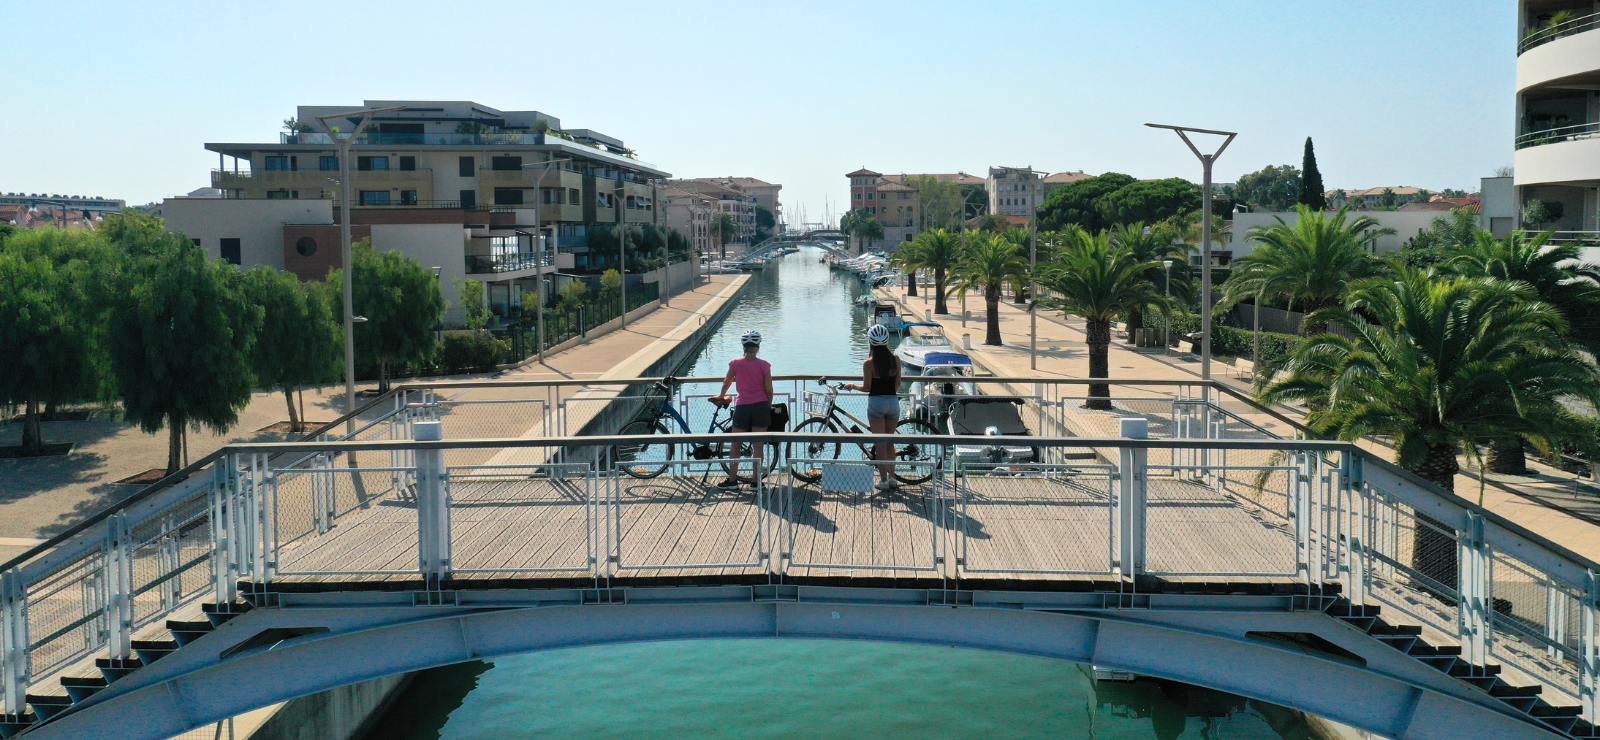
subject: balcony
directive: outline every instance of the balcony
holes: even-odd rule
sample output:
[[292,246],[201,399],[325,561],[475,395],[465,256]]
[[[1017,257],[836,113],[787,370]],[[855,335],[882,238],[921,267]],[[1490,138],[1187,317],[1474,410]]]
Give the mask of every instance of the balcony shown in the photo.
[[1583,184],[1591,187],[1600,180],[1600,123],[1590,123],[1527,133],[1516,138],[1515,167],[1515,182],[1518,186],[1542,184]]
[[540,267],[554,265],[550,252],[533,252],[531,253],[515,253],[485,256],[481,255],[469,255],[465,257],[467,274],[496,274],[532,270]]
[[1564,37],[1570,36],[1600,27],[1600,13],[1596,13],[1571,19],[1562,23],[1534,29],[1526,34],[1518,46],[1518,56],[1532,49]]
[[[531,132],[446,133],[390,133],[364,132],[353,141],[357,145],[412,146],[473,146],[477,147],[532,146],[559,146],[580,155],[626,167],[633,166],[655,169],[654,165],[572,140]],[[333,146],[333,141],[327,133],[280,133],[280,144],[291,145]]]
[[[212,170],[212,187],[231,190],[254,188],[299,187],[335,187],[340,173],[336,170],[260,170],[236,172],[227,170]],[[426,184],[430,189],[433,182],[432,170],[427,168],[411,170],[352,170],[352,180],[357,186],[367,184]]]
[[1581,17],[1553,29],[1539,29],[1523,41],[1517,61],[1517,76],[1516,89],[1520,92],[1556,81],[1571,82],[1571,78],[1600,71],[1600,14]]

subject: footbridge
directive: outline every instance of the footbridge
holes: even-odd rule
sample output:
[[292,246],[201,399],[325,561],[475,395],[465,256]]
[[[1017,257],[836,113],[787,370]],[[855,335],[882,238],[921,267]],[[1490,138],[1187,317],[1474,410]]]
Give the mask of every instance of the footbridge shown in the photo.
[[[749,435],[671,434],[573,437],[600,397],[621,419],[659,402],[645,394],[649,380],[622,386],[586,381],[406,385],[372,402],[354,416],[359,430],[344,436],[344,418],[297,443],[233,444],[0,568],[3,735],[42,739],[111,737],[158,740],[250,709],[371,678],[447,664],[573,646],[704,638],[880,640],[1046,656],[1202,685],[1303,710],[1392,738],[1595,737],[1599,566],[1365,452],[1356,445],[1303,438],[1278,438],[1259,421],[1273,414],[1220,384],[1132,380],[1115,386],[1110,403],[1085,397],[1083,383],[980,378],[987,390],[1014,396],[1030,436],[1008,437],[1003,448],[948,434],[841,434],[828,425]],[[779,378],[779,397],[803,418],[827,411],[808,375]],[[717,377],[684,381],[671,400],[701,429]],[[873,488],[876,464],[861,445],[891,441],[901,453],[890,465],[904,483],[890,492]],[[727,458],[736,443],[765,445],[760,475],[750,473],[755,462]],[[743,464],[748,483],[732,491],[714,484]],[[864,399],[843,397],[841,407],[859,416]]]
[[811,246],[819,248],[840,256],[851,256],[845,243],[845,236],[833,236],[825,233],[815,236],[810,232],[803,235],[774,237],[760,244],[743,258],[747,260],[761,257],[776,249],[795,246]]

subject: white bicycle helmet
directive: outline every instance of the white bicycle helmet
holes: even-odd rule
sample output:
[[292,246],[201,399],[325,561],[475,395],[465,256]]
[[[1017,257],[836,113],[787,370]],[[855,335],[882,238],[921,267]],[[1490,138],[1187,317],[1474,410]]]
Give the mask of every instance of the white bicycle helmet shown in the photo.
[[753,331],[746,332],[741,338],[741,345],[760,345],[762,342],[761,332],[752,330]]
[[887,345],[890,334],[887,328],[879,323],[870,327],[867,332],[867,337],[871,345]]

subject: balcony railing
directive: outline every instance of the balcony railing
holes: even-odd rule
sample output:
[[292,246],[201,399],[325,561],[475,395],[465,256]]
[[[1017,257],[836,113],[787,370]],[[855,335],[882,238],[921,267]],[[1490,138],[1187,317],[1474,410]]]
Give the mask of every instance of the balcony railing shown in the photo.
[[1600,25],[1600,13],[1578,17],[1561,23],[1537,28],[1527,33],[1519,44],[1518,49],[1519,55],[1531,49],[1559,38],[1572,35],[1593,29]]
[[548,252],[531,252],[486,256],[466,255],[466,273],[471,274],[492,274],[518,271],[553,265],[553,255]]
[[[564,138],[531,132],[445,133],[397,133],[363,132],[353,142],[358,145],[467,146],[513,146],[558,145],[590,151],[595,156],[621,162],[628,162],[647,167],[654,166],[636,159]],[[331,137],[327,133],[307,132],[303,133],[280,133],[280,144],[333,145]]]
[[1570,141],[1583,140],[1593,138],[1600,134],[1600,122],[1587,123],[1528,132],[1518,136],[1515,141],[1515,149],[1520,149]]
[[[338,170],[303,169],[299,170],[263,170],[237,171],[213,169],[212,174],[212,186],[225,187],[220,183],[269,184],[291,183],[308,184],[322,183],[332,187],[339,175]],[[379,182],[396,183],[432,182],[432,171],[429,167],[407,170],[352,170],[353,181],[360,183],[375,183]]]
[[1553,246],[1564,245],[1571,245],[1591,247],[1600,247],[1600,231],[1554,231],[1546,243]]

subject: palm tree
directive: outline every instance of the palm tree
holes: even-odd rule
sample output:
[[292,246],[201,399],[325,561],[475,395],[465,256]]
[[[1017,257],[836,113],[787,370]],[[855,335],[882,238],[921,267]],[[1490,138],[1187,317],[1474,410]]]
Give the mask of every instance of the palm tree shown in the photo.
[[971,236],[967,247],[961,254],[950,275],[952,283],[947,292],[982,289],[986,305],[986,345],[999,346],[1003,344],[999,327],[999,305],[1002,286],[1009,280],[1027,273],[1029,263],[1018,254],[1017,246],[993,233],[978,233]]
[[[1106,232],[1091,236],[1081,231],[1076,233],[1072,244],[1060,253],[1052,263],[1040,265],[1039,287],[1055,297],[1041,301],[1041,305],[1083,317],[1086,323],[1090,378],[1109,378],[1109,347],[1111,340],[1111,323],[1117,315],[1131,311],[1165,307],[1166,303],[1148,277],[1152,271],[1160,269],[1160,261],[1141,260],[1128,248],[1112,243],[1111,235]],[[1107,410],[1111,409],[1109,384],[1090,384],[1085,408]]]
[[[1528,286],[1494,279],[1448,276],[1401,266],[1393,277],[1370,278],[1353,286],[1342,307],[1328,307],[1306,320],[1338,323],[1350,336],[1322,334],[1309,338],[1289,361],[1283,380],[1261,382],[1257,395],[1265,402],[1308,401],[1310,425],[1321,432],[1352,441],[1370,433],[1393,436],[1397,464],[1448,491],[1454,491],[1458,445],[1473,454],[1475,439],[1524,435],[1545,449],[1559,441],[1584,441],[1585,424],[1563,408],[1557,400],[1568,395],[1593,400],[1600,385],[1600,372],[1568,350],[1559,311],[1535,298]],[[1442,586],[1456,587],[1455,545],[1441,524],[1419,514],[1431,527],[1420,527],[1413,546],[1414,567]]]
[[[1000,233],[1002,238],[1016,246],[1020,255],[1026,259],[1032,242],[1030,230],[1012,227]],[[1025,292],[1027,287],[1022,275],[1010,280],[1013,296],[1013,302],[1020,305],[1025,305],[1028,299]]]
[[709,233],[717,239],[721,248],[721,256],[724,261],[727,257],[727,243],[731,240],[737,238],[740,232],[739,224],[733,215],[728,213],[719,213],[712,217],[709,227]]
[[862,246],[861,253],[864,253],[870,249],[873,242],[884,237],[885,231],[881,221],[869,215],[865,215],[854,223],[854,234],[862,240]]
[[[1159,226],[1147,227],[1141,221],[1109,229],[1111,244],[1130,253],[1135,261],[1152,263],[1155,267],[1151,274],[1144,276],[1153,283],[1157,282],[1157,273],[1164,271],[1163,260],[1185,261],[1186,246],[1174,243],[1172,232]],[[1142,306],[1128,309],[1128,344],[1134,344],[1136,332],[1143,327],[1144,312]]]
[[[1311,314],[1322,308],[1339,305],[1350,282],[1378,274],[1383,264],[1372,255],[1372,244],[1377,236],[1394,233],[1394,229],[1380,228],[1376,220],[1364,215],[1348,222],[1348,206],[1331,215],[1298,204],[1298,220],[1291,226],[1278,217],[1278,224],[1253,228],[1249,237],[1258,244],[1254,251],[1236,262],[1233,273],[1224,285],[1223,299],[1217,306],[1218,311],[1225,310],[1250,297],[1283,298],[1292,310],[1298,305],[1304,313]],[[1322,333],[1326,325],[1312,322],[1308,317],[1301,331],[1308,335]]]
[[[1554,307],[1567,323],[1569,340],[1600,357],[1600,334],[1596,319],[1600,317],[1600,270],[1582,263],[1580,248],[1575,245],[1546,245],[1554,232],[1546,231],[1531,238],[1520,228],[1503,240],[1497,240],[1488,231],[1476,230],[1473,241],[1456,246],[1454,257],[1447,261],[1447,268],[1461,275],[1519,282],[1530,287],[1537,299]],[[1491,439],[1487,464],[1491,472],[1510,474],[1528,474],[1522,438],[1513,436]]]
[[960,236],[945,229],[936,229],[920,234],[917,238],[918,268],[932,270],[934,279],[935,314],[948,314],[946,283],[947,277],[958,265],[963,255]]
[[921,239],[919,234],[918,239],[902,244],[889,258],[890,264],[902,271],[906,275],[908,288],[906,297],[918,297],[917,286],[917,273],[921,266],[919,262],[920,258]]

